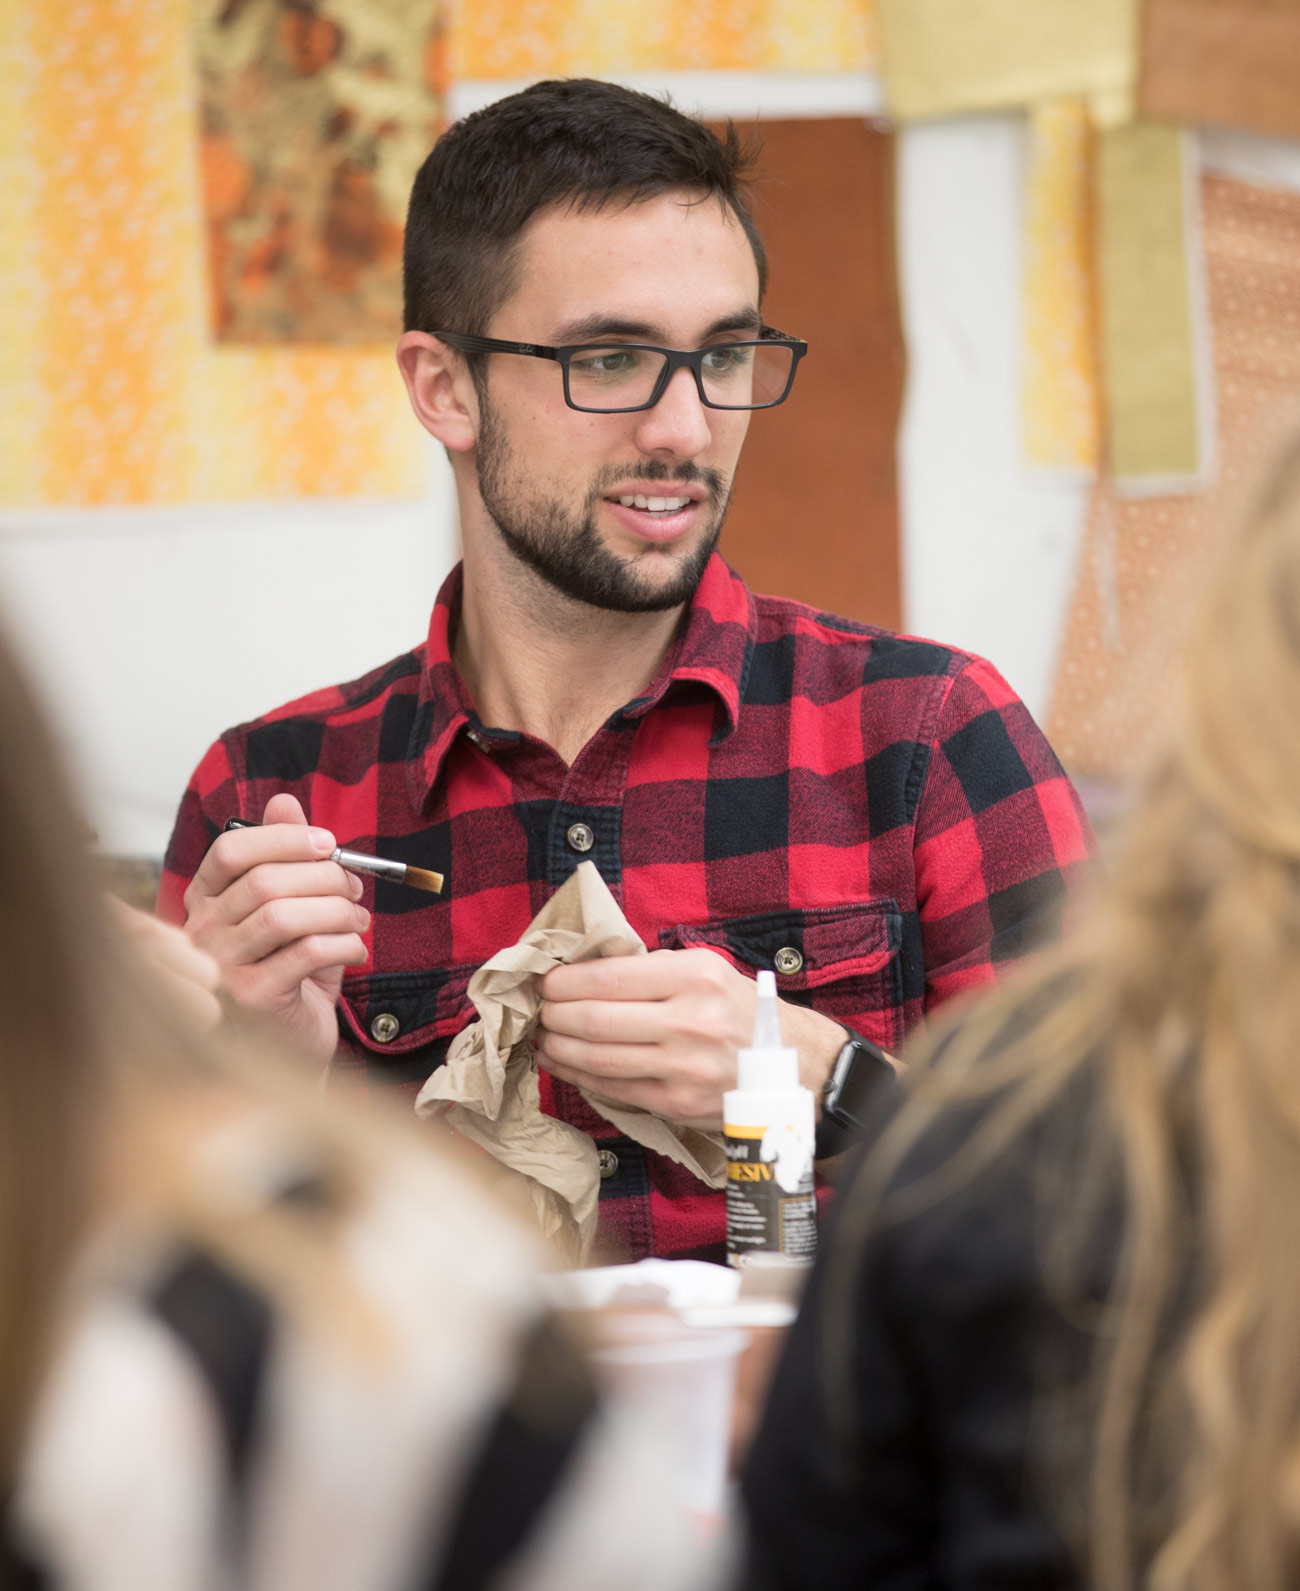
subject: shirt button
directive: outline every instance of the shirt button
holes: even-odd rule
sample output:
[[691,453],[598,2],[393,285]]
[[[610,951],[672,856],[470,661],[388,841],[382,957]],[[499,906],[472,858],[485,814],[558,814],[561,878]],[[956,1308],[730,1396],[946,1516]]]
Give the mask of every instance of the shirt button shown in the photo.
[[370,1031],[374,1039],[381,1044],[387,1044],[397,1037],[400,1031],[400,1022],[392,1013],[380,1013],[374,1017],[370,1025]]
[[803,967],[804,959],[800,951],[792,946],[784,946],[777,950],[774,957],[774,967],[777,972],[784,975],[792,975],[799,972]]
[[599,1173],[602,1180],[608,1180],[616,1174],[619,1166],[618,1158],[615,1152],[607,1149],[599,1149],[598,1156]]
[[594,835],[592,830],[588,825],[578,822],[569,827],[566,834],[566,840],[571,849],[580,853],[587,853],[594,844]]

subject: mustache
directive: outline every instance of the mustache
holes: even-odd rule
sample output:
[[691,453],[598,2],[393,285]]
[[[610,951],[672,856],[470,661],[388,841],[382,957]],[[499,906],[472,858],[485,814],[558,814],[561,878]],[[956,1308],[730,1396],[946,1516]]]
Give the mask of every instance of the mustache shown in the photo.
[[715,500],[725,496],[728,484],[726,476],[720,470],[686,461],[672,466],[658,459],[648,459],[624,467],[610,466],[602,469],[593,485],[591,496],[593,501],[602,497],[611,486],[632,480],[654,483],[670,480],[683,483],[701,483]]

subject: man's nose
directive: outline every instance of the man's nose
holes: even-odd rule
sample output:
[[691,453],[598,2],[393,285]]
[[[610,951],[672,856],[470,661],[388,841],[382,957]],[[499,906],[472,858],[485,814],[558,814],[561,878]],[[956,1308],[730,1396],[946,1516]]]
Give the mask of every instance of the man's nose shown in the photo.
[[703,405],[691,370],[683,368],[675,372],[656,406],[638,415],[637,442],[640,452],[647,454],[664,453],[680,459],[690,458],[704,451],[712,440],[709,412]]

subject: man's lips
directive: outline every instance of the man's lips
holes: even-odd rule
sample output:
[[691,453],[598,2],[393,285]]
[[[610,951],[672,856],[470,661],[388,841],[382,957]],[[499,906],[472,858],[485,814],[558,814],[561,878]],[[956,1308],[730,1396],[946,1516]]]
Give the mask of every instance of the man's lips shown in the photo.
[[698,484],[667,486],[659,484],[638,483],[629,489],[606,494],[604,500],[616,521],[621,527],[642,539],[661,542],[677,539],[693,527],[701,511],[704,491]]

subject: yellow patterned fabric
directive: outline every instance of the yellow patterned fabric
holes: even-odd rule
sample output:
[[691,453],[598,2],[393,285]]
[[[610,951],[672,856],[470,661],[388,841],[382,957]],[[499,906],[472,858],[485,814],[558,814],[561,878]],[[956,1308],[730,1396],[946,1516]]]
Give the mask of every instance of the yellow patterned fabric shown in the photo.
[[1094,306],[1091,131],[1087,106],[1081,98],[1071,98],[1037,105],[1031,110],[1029,171],[1026,192],[1022,362],[1023,449],[1027,461],[1040,467],[1093,470],[1098,466],[1100,447]]
[[876,63],[873,0],[458,0],[451,22],[451,71],[456,78],[478,80],[711,70],[822,72],[870,70]]
[[426,455],[392,359],[391,348],[217,350],[211,339],[200,212],[196,98],[188,0],[5,0],[0,6],[0,167],[7,213],[0,250],[0,507],[92,505],[311,495],[414,495],[424,490]]

